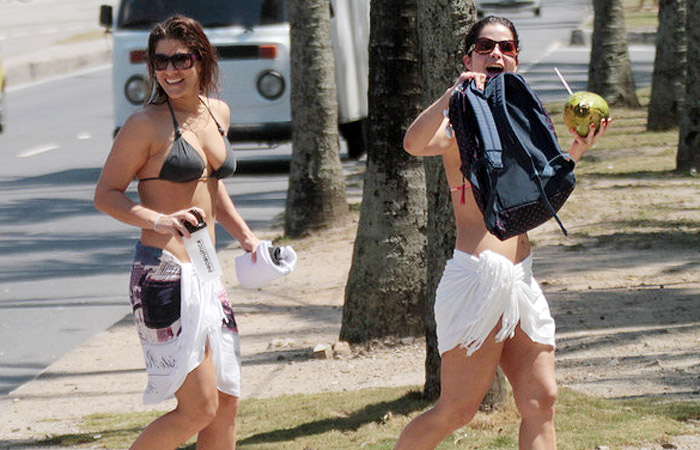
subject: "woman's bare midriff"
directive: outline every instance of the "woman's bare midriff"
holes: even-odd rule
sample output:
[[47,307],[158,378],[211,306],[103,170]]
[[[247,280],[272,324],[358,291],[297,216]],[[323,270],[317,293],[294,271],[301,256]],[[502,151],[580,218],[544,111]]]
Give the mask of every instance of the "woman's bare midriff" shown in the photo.
[[[215,243],[215,212],[214,207],[218,184],[218,180],[210,178],[183,183],[179,183],[162,180],[147,181],[139,183],[138,190],[141,203],[144,207],[166,214],[171,213],[194,206],[200,207],[204,210],[211,239]],[[142,229],[140,240],[142,244],[167,250],[182,262],[190,262],[183,244],[173,236],[164,234],[148,229]]]
[[514,263],[518,263],[530,255],[530,247],[528,235],[524,234],[502,241],[487,231],[482,214],[477,205],[469,184],[464,178],[459,168],[461,163],[458,150],[455,144],[453,149],[442,156],[447,180],[451,188],[459,187],[465,185],[463,189],[452,190],[451,196],[456,223],[456,239],[455,248],[475,256],[486,250],[490,250],[504,256]]
[[487,231],[482,215],[469,189],[465,198],[465,203],[461,204],[461,193],[453,193],[452,198],[456,222],[456,238],[455,249],[477,256],[486,249],[504,256],[514,263],[518,263],[527,257],[530,253],[530,248],[528,236],[524,234],[502,241]]

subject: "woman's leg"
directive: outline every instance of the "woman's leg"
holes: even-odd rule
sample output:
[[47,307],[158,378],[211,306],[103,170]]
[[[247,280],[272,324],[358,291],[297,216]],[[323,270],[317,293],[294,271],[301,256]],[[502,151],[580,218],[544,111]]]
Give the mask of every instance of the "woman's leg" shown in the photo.
[[489,388],[498,365],[504,343],[496,343],[494,336],[500,327],[500,323],[491,333],[480,349],[467,358],[465,348],[457,347],[442,354],[441,373],[441,394],[436,406],[414,419],[403,431],[394,450],[405,449],[418,450],[434,448],[452,432],[470,421],[476,413],[483,398]]
[[205,450],[233,450],[236,446],[236,418],[238,406],[238,397],[236,397],[219,392],[219,407],[217,411],[216,416],[210,424],[199,432],[197,443],[197,448]]
[[557,395],[557,389],[554,369],[555,357],[554,349],[550,346],[533,342],[518,325],[514,338],[506,340],[501,359],[501,365],[513,388],[514,400],[522,418],[519,440],[519,449],[524,450],[553,450],[557,448],[554,420],[554,406]]
[[208,345],[201,365],[188,374],[184,382],[175,394],[178,403],[174,410],[157,419],[148,426],[131,446],[131,450],[174,449],[207,426],[215,419],[219,405],[215,371]]

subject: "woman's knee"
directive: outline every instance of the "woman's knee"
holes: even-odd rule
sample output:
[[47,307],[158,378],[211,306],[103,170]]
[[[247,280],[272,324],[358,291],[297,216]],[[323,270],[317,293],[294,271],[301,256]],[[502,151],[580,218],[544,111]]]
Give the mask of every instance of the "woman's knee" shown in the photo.
[[237,414],[238,407],[239,401],[238,397],[232,396],[227,394],[219,393],[219,403],[218,414],[223,416],[232,418],[234,421]]
[[450,400],[441,398],[435,407],[435,411],[439,416],[441,421],[446,424],[453,430],[460,428],[470,422],[474,417],[478,409],[480,402],[467,401],[461,400]]
[[192,425],[196,425],[198,429],[204,428],[216,418],[219,407],[219,399],[217,393],[207,393],[195,398],[191,398],[186,402],[180,402],[177,408]]
[[523,419],[532,418],[538,418],[541,420],[550,420],[554,418],[555,404],[558,393],[557,387],[555,383],[548,384],[539,386],[538,388],[530,391],[525,395],[518,395],[515,399],[517,407]]

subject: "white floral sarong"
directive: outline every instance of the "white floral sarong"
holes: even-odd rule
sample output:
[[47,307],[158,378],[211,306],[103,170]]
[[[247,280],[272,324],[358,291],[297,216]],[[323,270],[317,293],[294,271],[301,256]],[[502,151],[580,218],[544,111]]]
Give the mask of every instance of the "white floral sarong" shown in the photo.
[[487,250],[477,257],[455,249],[452,259],[448,260],[437,291],[434,310],[437,326],[438,348],[441,355],[459,345],[465,348],[468,356],[477,351],[501,318],[501,327],[495,338],[500,342],[514,335],[516,326],[520,323],[521,329],[535,342],[555,347],[555,325],[546,300],[538,284],[532,275],[532,255],[516,265],[503,256]]
[[220,279],[204,282],[198,276],[191,263],[182,263],[168,251],[138,243],[131,274],[130,295],[135,321],[143,351],[148,379],[143,398],[145,404],[157,403],[172,397],[182,384],[189,373],[202,363],[207,343],[213,359],[219,391],[236,397],[240,396],[241,360],[237,328],[232,309]]

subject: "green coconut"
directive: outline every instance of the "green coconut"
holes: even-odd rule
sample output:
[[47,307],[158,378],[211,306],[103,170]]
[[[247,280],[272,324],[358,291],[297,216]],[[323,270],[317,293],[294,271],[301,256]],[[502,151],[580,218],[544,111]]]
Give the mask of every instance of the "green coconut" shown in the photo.
[[578,134],[583,137],[588,136],[590,123],[594,123],[596,132],[600,128],[601,120],[609,118],[609,107],[606,101],[600,96],[592,92],[580,91],[572,94],[569,98],[564,108],[564,122],[568,129],[575,128]]

